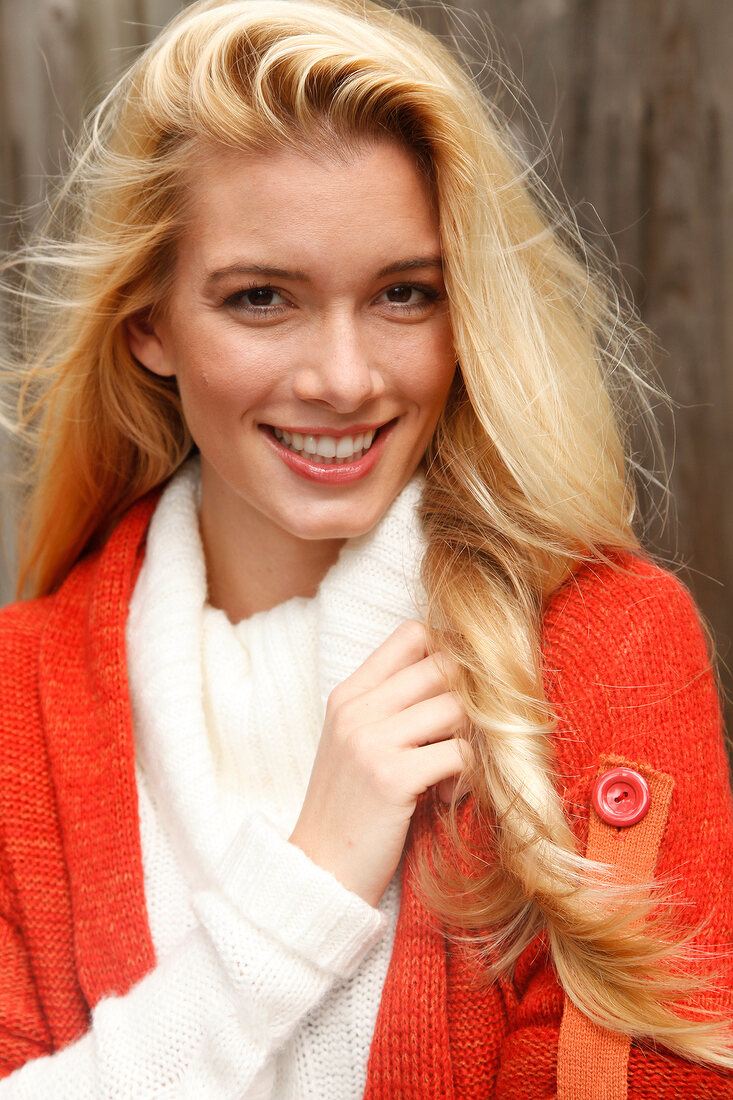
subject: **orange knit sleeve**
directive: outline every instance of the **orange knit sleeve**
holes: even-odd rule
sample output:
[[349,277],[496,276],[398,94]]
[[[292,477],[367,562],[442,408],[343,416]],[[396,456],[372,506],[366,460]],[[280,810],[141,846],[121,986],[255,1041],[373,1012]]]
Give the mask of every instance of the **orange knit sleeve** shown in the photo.
[[[51,1046],[48,1031],[39,1001],[27,953],[21,932],[14,920],[2,914],[0,918],[0,1078],[4,1077],[29,1060],[50,1052]],[[7,902],[7,884],[3,879],[0,888],[3,900]]]
[[[584,850],[587,835],[591,788],[601,756],[621,756],[670,775],[675,783],[656,868],[656,877],[667,884],[681,932],[705,924],[697,940],[701,953],[701,969],[715,975],[714,987],[699,1000],[729,1019],[733,1017],[733,898],[731,884],[733,861],[733,815],[718,699],[706,645],[690,595],[676,579],[647,562],[626,557],[619,568],[584,569],[554,600],[546,617],[544,656],[548,697],[557,716],[556,747],[569,817]],[[549,1100],[556,1095],[557,1046],[564,1001],[542,942],[535,942],[519,961],[514,975],[518,1007],[512,1030],[504,1041],[496,1100]],[[733,1100],[733,1074],[691,1064],[663,1050],[633,1043],[628,1061],[628,1097],[632,1100]]]
[[[0,614],[0,1078],[8,1075],[26,1062],[53,1051],[83,1029],[84,1015],[76,1005],[69,1007],[59,993],[69,983],[74,961],[68,913],[57,901],[66,901],[66,872],[61,856],[52,780],[46,757],[37,680],[38,645],[46,610],[40,601],[6,607]],[[29,917],[44,918],[44,934],[34,938],[28,935]],[[46,1008],[47,1003],[57,1005],[55,1024],[51,1025]]]
[[[17,900],[3,825],[8,819],[11,803],[17,801],[20,792],[17,777],[21,740],[16,731],[18,704],[32,705],[33,654],[35,650],[30,631],[23,629],[29,619],[12,607],[0,615],[0,806],[3,811],[0,815],[0,1077],[6,1076],[27,1061],[50,1051],[50,1038],[40,1003],[22,930],[22,916]],[[19,662],[26,665],[26,673],[22,673],[17,659],[21,652],[28,658]]]

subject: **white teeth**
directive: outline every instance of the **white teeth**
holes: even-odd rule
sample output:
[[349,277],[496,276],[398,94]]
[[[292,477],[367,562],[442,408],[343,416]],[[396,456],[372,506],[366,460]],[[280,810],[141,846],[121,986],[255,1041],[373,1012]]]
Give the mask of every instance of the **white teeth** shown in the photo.
[[319,436],[289,431],[275,427],[273,431],[276,438],[291,450],[307,455],[310,461],[320,464],[342,464],[359,459],[370,447],[376,434],[375,430],[339,437],[324,435]]
[[324,458],[331,459],[335,457],[337,448],[336,441],[333,437],[323,436],[318,437],[316,453]]

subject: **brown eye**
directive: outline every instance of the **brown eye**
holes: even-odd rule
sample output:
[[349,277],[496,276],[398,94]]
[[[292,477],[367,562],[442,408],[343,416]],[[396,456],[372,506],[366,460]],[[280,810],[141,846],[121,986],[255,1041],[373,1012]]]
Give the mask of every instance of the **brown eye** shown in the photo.
[[397,303],[405,304],[410,302],[413,292],[416,288],[412,285],[402,284],[391,288],[387,292],[388,300]]
[[380,301],[387,304],[402,306],[400,310],[391,311],[394,317],[429,311],[434,303],[440,299],[441,293],[437,288],[427,285],[420,285],[413,283],[399,283],[385,289],[380,296]]
[[281,311],[287,304],[282,295],[273,287],[265,285],[246,288],[237,291],[224,300],[224,305],[230,309],[253,317],[259,314],[267,317],[273,312]]
[[246,294],[247,301],[250,305],[257,306],[268,306],[273,304],[273,299],[276,293],[271,287],[257,287],[249,290]]

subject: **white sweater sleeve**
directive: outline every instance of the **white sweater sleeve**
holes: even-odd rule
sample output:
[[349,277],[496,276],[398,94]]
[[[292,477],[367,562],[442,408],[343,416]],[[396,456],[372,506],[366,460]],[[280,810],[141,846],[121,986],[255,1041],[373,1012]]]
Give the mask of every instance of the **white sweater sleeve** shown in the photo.
[[262,1100],[269,1096],[274,1075],[274,1055],[337,980],[349,977],[384,930],[385,918],[277,834],[265,820],[253,817],[243,825],[215,887],[193,895],[198,927],[126,995],[105,997],[93,1010],[91,1030],[64,1051],[30,1062],[0,1083],[0,1100],[144,1100],[154,1097],[193,1100]]

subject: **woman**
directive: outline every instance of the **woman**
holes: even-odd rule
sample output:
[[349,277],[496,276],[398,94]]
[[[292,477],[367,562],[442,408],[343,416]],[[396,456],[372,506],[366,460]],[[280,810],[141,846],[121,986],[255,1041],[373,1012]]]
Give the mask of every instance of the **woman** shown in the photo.
[[726,880],[733,835],[717,698],[696,614],[681,585],[635,552],[634,502],[613,393],[634,387],[633,330],[545,203],[497,116],[438,42],[390,10],[347,0],[205,0],[188,7],[142,56],[97,112],[44,240],[26,256],[18,421],[32,458],[20,582],[32,599],[5,610],[2,620],[2,1097],[456,1096],[730,1096],[731,896]]

